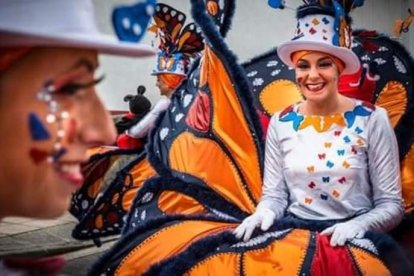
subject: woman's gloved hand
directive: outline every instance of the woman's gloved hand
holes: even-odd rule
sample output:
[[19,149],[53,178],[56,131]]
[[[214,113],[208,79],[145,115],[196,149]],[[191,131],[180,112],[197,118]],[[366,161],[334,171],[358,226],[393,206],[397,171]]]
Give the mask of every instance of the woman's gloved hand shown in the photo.
[[368,228],[361,223],[352,220],[347,222],[339,223],[327,228],[319,234],[324,235],[331,235],[330,242],[330,246],[342,246],[347,242],[345,241],[351,240],[355,238],[363,238]]
[[261,208],[256,210],[257,211],[245,219],[243,221],[233,232],[238,239],[243,239],[245,242],[249,240],[252,234],[256,227],[260,226],[262,231],[267,231],[272,225],[276,217],[275,213],[269,209],[265,208]]

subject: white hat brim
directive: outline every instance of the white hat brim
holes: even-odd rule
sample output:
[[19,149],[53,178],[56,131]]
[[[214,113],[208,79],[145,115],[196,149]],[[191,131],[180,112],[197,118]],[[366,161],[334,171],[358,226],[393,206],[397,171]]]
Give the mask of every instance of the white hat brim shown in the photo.
[[344,70],[341,74],[352,74],[356,72],[360,69],[360,63],[359,59],[355,53],[351,50],[346,48],[336,47],[329,44],[325,43],[310,41],[289,41],[284,43],[277,47],[277,52],[279,57],[284,63],[293,68],[295,67],[291,59],[292,53],[299,51],[305,50],[318,51],[326,53],[334,56],[338,58],[344,62],[345,66]]
[[96,50],[101,53],[115,55],[134,57],[154,56],[156,50],[148,45],[122,41],[118,41],[115,37],[108,35],[98,33],[90,34],[72,34],[68,33],[60,34],[48,34],[40,33],[5,30],[0,30],[0,34],[1,38],[0,43],[0,47],[34,46],[38,46],[69,47]]
[[151,75],[156,76],[156,75],[165,74],[175,75],[182,76],[186,76],[186,74],[182,74],[173,72],[165,71],[155,71],[157,72],[152,72]]

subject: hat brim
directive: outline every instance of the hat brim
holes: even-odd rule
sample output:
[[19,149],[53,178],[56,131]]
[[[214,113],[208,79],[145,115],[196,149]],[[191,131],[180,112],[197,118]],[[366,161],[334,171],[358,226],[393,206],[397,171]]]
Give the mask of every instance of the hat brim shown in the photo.
[[165,71],[156,71],[158,72],[153,72],[149,75],[157,76],[155,75],[166,74],[175,75],[182,76],[186,76],[186,74],[182,74],[173,72]]
[[284,63],[293,68],[295,67],[291,59],[291,55],[295,52],[305,50],[317,51],[326,53],[334,56],[338,58],[344,62],[345,66],[344,70],[341,74],[352,74],[358,71],[361,65],[359,59],[355,53],[351,50],[344,48],[337,47],[324,43],[309,41],[289,41],[284,43],[277,47],[277,52],[279,57]]
[[98,33],[90,34],[58,34],[28,33],[20,31],[0,30],[0,35],[2,39],[0,41],[0,47],[34,46],[38,46],[71,47],[76,48],[96,50],[101,53],[113,55],[133,57],[142,57],[155,55],[155,49],[148,45],[129,42],[119,41],[113,36]]

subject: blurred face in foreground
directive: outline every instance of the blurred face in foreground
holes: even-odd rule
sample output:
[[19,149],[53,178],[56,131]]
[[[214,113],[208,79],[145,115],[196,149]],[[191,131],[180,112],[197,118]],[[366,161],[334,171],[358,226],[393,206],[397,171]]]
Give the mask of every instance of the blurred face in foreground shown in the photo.
[[3,118],[0,122],[0,171],[0,218],[7,216],[23,216],[45,218],[51,218],[63,214],[68,208],[72,193],[82,185],[83,179],[80,170],[81,163],[87,160],[86,151],[90,146],[112,143],[115,137],[115,131],[109,115],[105,110],[95,91],[94,86],[97,81],[94,74],[98,64],[97,51],[63,48],[32,48],[22,57],[0,73],[0,111]]

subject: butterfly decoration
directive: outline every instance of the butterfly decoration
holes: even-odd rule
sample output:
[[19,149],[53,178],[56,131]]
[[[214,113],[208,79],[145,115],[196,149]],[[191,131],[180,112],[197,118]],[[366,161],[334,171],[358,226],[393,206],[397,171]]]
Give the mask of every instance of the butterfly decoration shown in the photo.
[[286,1],[284,0],[268,0],[268,5],[273,8],[278,9],[284,9],[286,5]]
[[412,23],[414,19],[414,12],[410,9],[408,9],[408,11],[409,15],[403,20],[401,19],[395,20],[393,27],[393,38],[398,38],[400,37],[402,33],[407,33],[409,30],[409,28]]
[[159,45],[158,47],[165,57],[171,56],[176,53],[180,53],[187,57],[192,57],[203,49],[204,45],[200,31],[193,22],[184,26],[186,19],[186,15],[182,12],[166,4],[158,3],[155,7],[155,12],[153,16],[155,22],[147,29],[151,32],[154,32],[159,40]]
[[[328,271],[356,275],[368,270],[374,275],[398,273],[400,267],[384,256],[387,251],[396,246],[392,241],[385,240],[373,233],[367,234],[366,239],[355,240],[340,248],[331,248],[328,239],[316,233],[328,226],[321,224],[300,225],[296,220],[288,218],[275,225],[267,232],[256,231],[251,240],[247,242],[236,240],[232,232],[242,219],[252,213],[261,195],[263,156],[263,130],[258,111],[267,116],[276,111],[274,106],[261,98],[264,88],[274,82],[293,92],[297,90],[291,78],[280,84],[277,76],[291,76],[291,70],[276,62],[279,58],[274,54],[264,54],[244,65],[244,69],[237,63],[234,55],[228,48],[215,24],[214,18],[209,18],[209,12],[205,12],[206,6],[201,0],[192,0],[193,16],[202,30],[206,43],[201,59],[194,65],[186,81],[173,95],[172,104],[158,123],[149,140],[148,157],[159,175],[145,182],[134,201],[120,240],[92,267],[91,275],[109,274],[124,275],[162,275],[166,274],[185,275],[219,274],[240,275],[270,275],[276,271],[287,274],[322,275]],[[276,89],[265,99],[282,100],[280,89]],[[276,66],[281,70],[270,77]],[[327,253],[325,258],[319,254],[320,250]],[[340,258],[343,265],[339,268],[337,264]],[[262,82],[253,80],[262,77]]]
[[70,212],[79,220],[72,232],[73,237],[80,240],[93,239],[99,245],[101,237],[119,234],[138,190],[146,180],[157,174],[147,161],[145,151],[119,149],[98,154],[92,155],[88,162],[83,168],[85,179],[84,186],[73,195]]
[[[89,161],[84,167],[85,182],[83,186],[72,198],[71,211],[79,221],[72,232],[72,236],[77,239],[94,239],[99,245],[99,239],[106,236],[119,234],[124,226],[127,214],[130,209],[136,194],[144,182],[157,174],[143,150],[137,151],[118,150],[92,156]],[[203,38],[200,31],[193,22],[184,26],[186,18],[185,14],[165,4],[157,4],[153,15],[154,23],[148,30],[155,32],[160,40],[160,47],[164,58],[158,64],[165,67],[178,65],[174,61],[170,63],[169,58],[175,55],[183,55],[187,58],[194,57],[204,48]],[[142,8],[141,3],[129,8],[122,7],[114,13],[118,19],[127,14],[130,21],[136,20],[137,10]]]
[[156,0],[145,0],[129,6],[125,5],[116,7],[113,11],[112,16],[112,21],[115,31],[115,32],[120,40],[134,42],[139,42],[144,35],[149,22],[154,11],[154,7],[156,3]]

